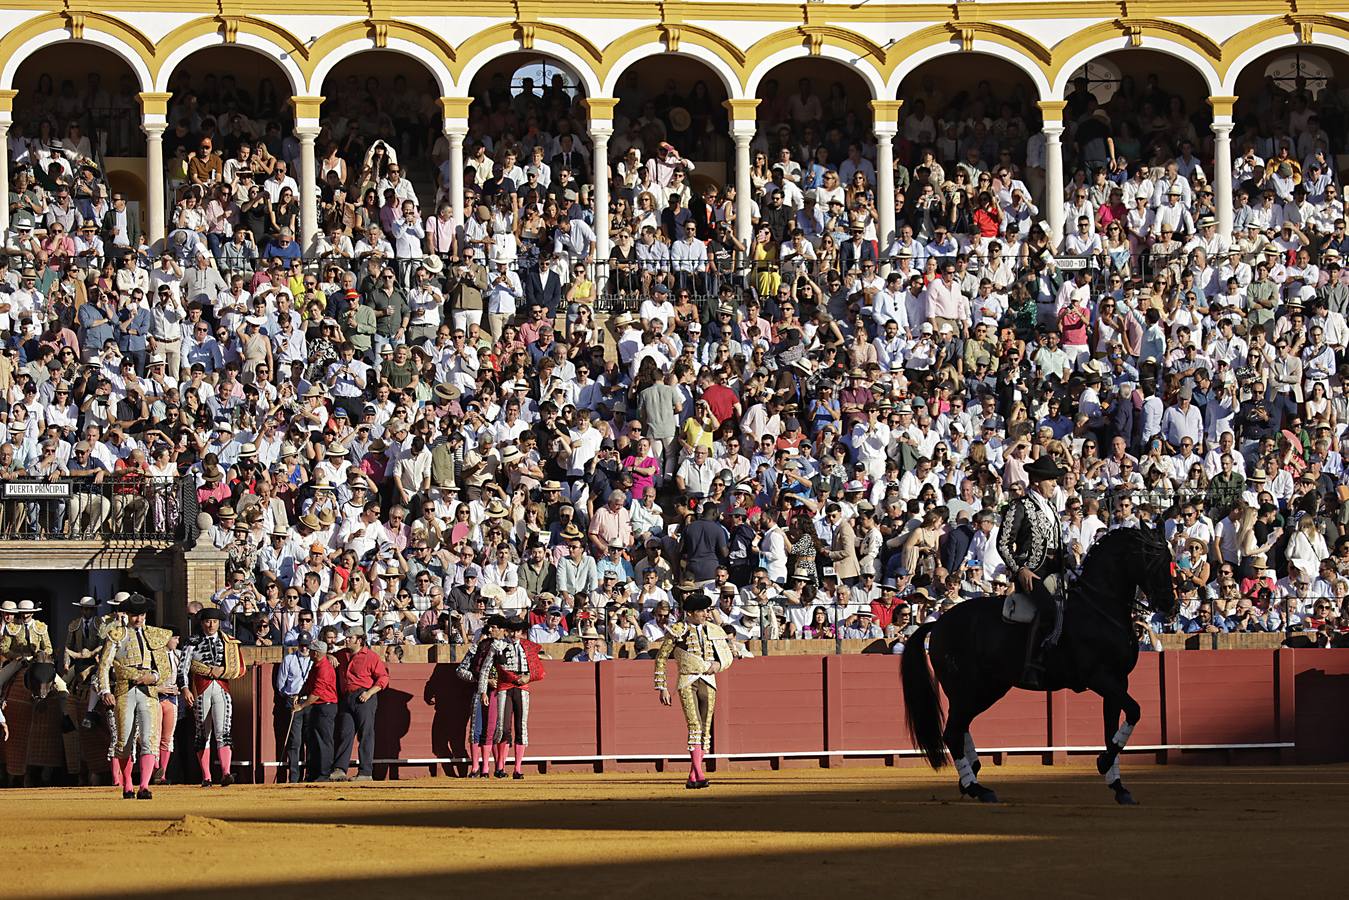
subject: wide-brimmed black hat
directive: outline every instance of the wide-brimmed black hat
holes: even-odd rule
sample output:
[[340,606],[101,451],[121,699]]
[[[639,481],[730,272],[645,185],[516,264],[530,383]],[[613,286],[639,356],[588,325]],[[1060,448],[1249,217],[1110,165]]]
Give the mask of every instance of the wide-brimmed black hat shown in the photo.
[[712,600],[705,592],[700,592],[685,597],[681,604],[684,611],[689,612],[709,609],[712,605]]
[[1038,458],[1028,465],[1025,470],[1028,477],[1034,481],[1057,479],[1066,474],[1066,470],[1062,467],[1050,456],[1045,455]]
[[147,614],[151,608],[151,603],[148,598],[138,593],[132,595],[120,605],[120,611],[130,616]]

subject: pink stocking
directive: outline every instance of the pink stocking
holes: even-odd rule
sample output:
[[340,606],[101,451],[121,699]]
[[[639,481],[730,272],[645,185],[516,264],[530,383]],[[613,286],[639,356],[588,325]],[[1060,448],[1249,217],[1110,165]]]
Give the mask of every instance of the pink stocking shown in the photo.
[[123,791],[134,790],[135,784],[133,773],[133,758],[129,756],[124,759],[120,760],[121,767]]
[[703,767],[704,750],[700,747],[690,749],[691,761],[691,780],[701,780],[705,779],[705,775]]
[[526,745],[520,744],[514,744],[514,761],[513,770],[514,774],[521,774]]
[[208,782],[212,781],[211,768],[210,748],[209,745],[201,750],[197,754],[201,768],[203,781]]
[[468,748],[470,763],[470,772],[475,772],[479,771],[482,754],[479,745],[470,743]]
[[167,749],[162,749],[158,755],[158,763],[157,767],[162,773],[166,773],[171,754],[171,750]]
[[123,786],[121,759],[114,757],[110,761],[110,769],[114,786],[120,790]]
[[494,745],[493,751],[495,768],[499,769],[504,768],[506,757],[506,743],[502,742]]
[[140,756],[140,781],[139,786],[142,790],[148,789],[154,771],[157,758],[156,754],[150,753]]
[[222,779],[227,775],[232,775],[232,747],[228,746],[222,746],[217,748],[217,752],[221,767]]

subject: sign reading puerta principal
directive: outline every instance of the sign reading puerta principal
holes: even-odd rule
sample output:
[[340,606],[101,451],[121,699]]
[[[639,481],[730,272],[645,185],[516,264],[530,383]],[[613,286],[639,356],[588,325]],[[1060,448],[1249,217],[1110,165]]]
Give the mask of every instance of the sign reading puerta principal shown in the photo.
[[13,481],[3,483],[3,497],[7,500],[40,500],[63,499],[69,498],[71,494],[71,484],[67,482],[23,481]]

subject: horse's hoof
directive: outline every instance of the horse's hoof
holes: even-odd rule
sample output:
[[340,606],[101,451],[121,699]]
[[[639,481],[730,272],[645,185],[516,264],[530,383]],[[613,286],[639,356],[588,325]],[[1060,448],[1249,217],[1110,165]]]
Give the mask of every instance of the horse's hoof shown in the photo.
[[1120,805],[1138,805],[1132,794],[1122,784],[1122,780],[1117,780],[1108,786],[1114,791],[1116,802]]
[[975,782],[967,787],[962,786],[961,789],[962,794],[977,800],[982,803],[997,803],[998,799],[995,792]]
[[1096,764],[1099,774],[1103,776],[1108,772],[1113,762],[1108,753],[1103,752],[1097,756]]

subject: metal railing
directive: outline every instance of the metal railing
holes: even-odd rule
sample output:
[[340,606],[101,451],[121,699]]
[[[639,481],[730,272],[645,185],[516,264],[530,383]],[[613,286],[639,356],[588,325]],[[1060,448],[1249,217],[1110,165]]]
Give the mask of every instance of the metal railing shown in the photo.
[[182,477],[168,478],[114,476],[98,482],[85,477],[49,480],[21,479],[0,482],[0,538],[11,540],[64,540],[136,542],[194,541],[197,533],[196,518],[198,508],[194,479]]

